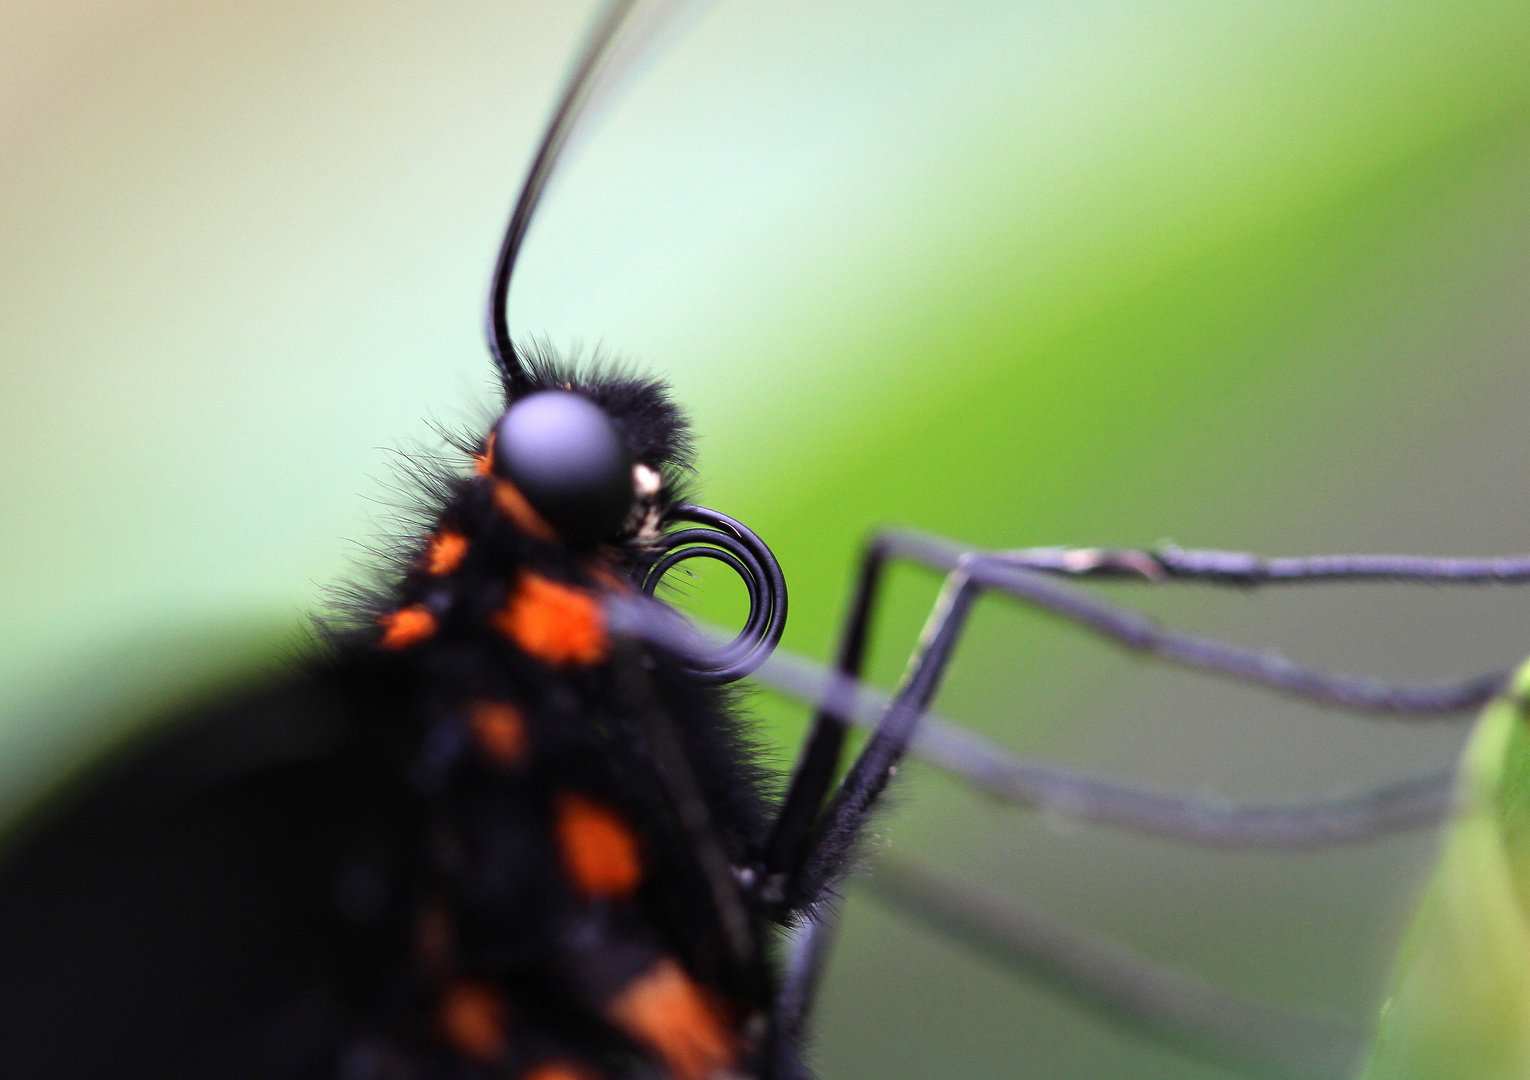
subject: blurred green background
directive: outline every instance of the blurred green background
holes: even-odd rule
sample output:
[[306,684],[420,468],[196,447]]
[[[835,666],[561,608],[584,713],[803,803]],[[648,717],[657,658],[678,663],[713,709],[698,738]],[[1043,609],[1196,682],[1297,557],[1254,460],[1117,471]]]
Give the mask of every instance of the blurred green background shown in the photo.
[[[560,346],[630,358],[672,377],[700,432],[703,500],[748,522],[776,547],[793,587],[789,648],[826,656],[859,540],[878,523],[907,523],[985,545],[1182,543],[1288,554],[1356,549],[1472,554],[1530,550],[1530,5],[1513,2],[808,3],[719,0],[688,17],[576,150],[531,233],[512,299],[512,324]],[[139,715],[299,648],[297,627],[383,519],[392,446],[436,441],[426,420],[473,418],[489,397],[480,303],[504,213],[591,6],[542,2],[14,0],[0,4],[0,506],[0,783],[14,808]],[[1274,1000],[1370,1016],[1436,845],[1429,834],[1310,855],[1208,853],[996,808],[914,768],[878,844],[956,867],[1187,971]],[[1050,620],[987,604],[940,705],[1015,749],[1154,783],[1254,797],[1317,792],[1427,769],[1455,753],[1461,728],[1363,721],[1139,663]],[[1142,1044],[888,915],[853,892],[822,1009],[817,1059],[826,1077],[1222,1077]],[[1530,605],[1510,593],[1344,589],[1271,595],[1157,594],[1112,590],[1183,626],[1336,666],[1413,679],[1510,665],[1530,649]],[[934,584],[911,572],[895,576],[875,668],[894,678]],[[802,718],[783,703],[761,701],[776,758],[787,763]]]

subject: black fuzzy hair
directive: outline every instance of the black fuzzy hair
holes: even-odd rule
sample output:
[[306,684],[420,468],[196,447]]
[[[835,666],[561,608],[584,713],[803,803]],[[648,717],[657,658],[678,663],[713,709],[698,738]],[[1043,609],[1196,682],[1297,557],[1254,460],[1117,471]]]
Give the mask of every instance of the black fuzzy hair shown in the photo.
[[[377,616],[394,605],[397,585],[419,556],[425,538],[463,495],[473,477],[472,464],[499,414],[484,410],[474,423],[451,426],[432,422],[442,446],[418,445],[394,448],[394,467],[380,500],[386,510],[375,539],[362,544],[350,578],[326,588],[320,611],[312,617],[320,644],[333,646],[355,631],[375,627]],[[655,468],[663,479],[663,500],[667,506],[686,501],[694,469],[694,439],[689,422],[666,381],[639,373],[631,363],[595,356],[585,359],[561,359],[546,341],[536,340],[517,349],[531,378],[533,391],[567,389],[590,398],[614,420],[635,460]],[[501,411],[511,403],[508,382],[504,381]]]
[[[680,407],[674,403],[670,386],[662,380],[638,374],[630,364],[594,357],[587,362],[561,360],[544,341],[535,341],[517,350],[535,391],[554,389],[572,390],[592,399],[614,419],[627,440],[635,459],[659,469],[670,480],[669,472],[687,473],[694,468],[694,441],[688,421]],[[505,382],[506,400],[509,404],[509,381]]]

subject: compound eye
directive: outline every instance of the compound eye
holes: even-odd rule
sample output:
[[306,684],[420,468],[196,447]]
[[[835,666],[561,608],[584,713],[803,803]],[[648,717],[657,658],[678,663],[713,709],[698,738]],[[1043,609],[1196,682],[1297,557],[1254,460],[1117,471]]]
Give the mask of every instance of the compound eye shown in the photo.
[[564,539],[575,543],[610,540],[619,534],[634,501],[631,454],[613,421],[593,401],[573,392],[550,390],[529,395],[511,406],[496,425],[492,467],[495,473],[514,484],[527,501]]

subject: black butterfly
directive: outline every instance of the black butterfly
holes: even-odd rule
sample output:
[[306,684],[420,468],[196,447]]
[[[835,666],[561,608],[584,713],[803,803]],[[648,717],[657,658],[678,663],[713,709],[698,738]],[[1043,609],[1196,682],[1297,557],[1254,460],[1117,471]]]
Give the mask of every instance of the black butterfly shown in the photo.
[[[561,150],[600,83],[635,4],[615,2],[604,11],[565,91],[516,205],[493,281],[489,334],[507,394],[502,418],[462,447],[469,469],[419,476],[435,521],[320,656],[284,681],[171,722],[31,832],[0,871],[0,1059],[8,1076],[613,1076],[798,1077],[805,1020],[829,942],[827,916],[869,816],[910,746],[995,796],[1202,843],[1280,847],[1348,842],[1439,819],[1450,803],[1445,773],[1322,804],[1262,809],[1145,791],[1016,760],[926,714],[975,599],[994,590],[1073,619],[1132,648],[1342,706],[1382,713],[1454,712],[1483,703],[1503,682],[1499,673],[1441,686],[1388,686],[1165,630],[1056,580],[1087,576],[1239,585],[1336,579],[1527,580],[1530,561],[1350,557],[1267,561],[1232,553],[1077,549],[987,553],[923,535],[885,533],[867,548],[833,676],[771,652],[786,616],[785,584],[767,548],[740,523],[684,500],[689,445],[683,418],[660,383],[568,366],[511,344],[505,302],[518,249]],[[877,880],[889,899],[1051,976],[1107,1011],[1204,1055],[1310,1075],[1335,1075],[1355,1050],[1350,1034],[1214,993],[1048,921],[1003,906],[938,872],[888,866]],[[899,559],[940,572],[947,583],[902,685],[889,702],[858,686],[883,568]],[[752,758],[747,727],[722,684],[750,674],[820,706],[791,784],[778,800]],[[705,555],[737,568],[751,589],[751,617],[735,643],[714,643],[647,597],[678,559]],[[875,731],[848,769],[841,770],[848,723],[866,721]]]

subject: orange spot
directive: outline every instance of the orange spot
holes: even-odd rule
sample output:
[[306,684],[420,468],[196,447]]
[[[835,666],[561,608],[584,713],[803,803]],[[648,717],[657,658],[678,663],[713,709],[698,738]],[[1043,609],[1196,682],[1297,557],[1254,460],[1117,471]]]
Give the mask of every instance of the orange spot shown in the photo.
[[687,976],[675,961],[666,957],[628,984],[612,1001],[607,1010],[612,1021],[635,1039],[659,1056],[676,1080],[705,1080],[733,1070],[736,1060],[736,1040],[708,995]]
[[631,894],[641,881],[642,871],[637,838],[617,814],[605,806],[578,794],[564,792],[556,801],[556,835],[565,869],[577,890],[587,898],[623,897]]
[[380,616],[378,621],[384,632],[379,645],[383,648],[393,650],[405,649],[427,639],[435,633],[437,626],[435,617],[422,605],[412,605]]
[[497,509],[524,533],[534,538],[548,542],[555,542],[559,539],[555,529],[541,517],[515,485],[506,480],[493,478],[493,497]]
[[528,739],[523,715],[519,709],[510,704],[479,699],[470,705],[468,711],[469,724],[479,749],[494,763],[504,769],[522,764],[526,758]]
[[482,1062],[492,1062],[502,1057],[507,1049],[505,1029],[507,1011],[502,994],[489,983],[464,981],[453,984],[442,995],[437,1016],[441,1031],[446,1041],[463,1055]]
[[430,538],[422,560],[426,573],[433,576],[445,576],[454,573],[460,566],[468,552],[469,544],[467,538],[461,533],[452,529],[444,528]]
[[523,532],[534,538],[549,542],[555,542],[559,539],[555,529],[538,514],[520,491],[511,483],[493,475],[493,462],[496,434],[492,430],[486,438],[483,451],[473,457],[475,474],[489,480],[493,486],[493,499],[498,510]]
[[535,1066],[522,1075],[521,1080],[597,1080],[602,1075],[582,1065],[564,1061],[549,1061]]
[[490,476],[492,472],[492,464],[496,435],[492,430],[486,438],[483,451],[473,456],[475,474],[484,477]]
[[605,659],[608,644],[601,610],[597,601],[587,592],[531,573],[522,573],[506,604],[492,616],[496,628],[529,655],[553,665],[594,664]]

